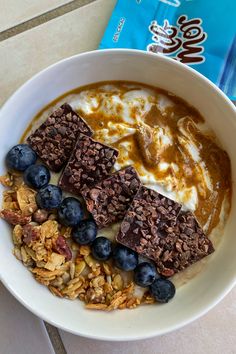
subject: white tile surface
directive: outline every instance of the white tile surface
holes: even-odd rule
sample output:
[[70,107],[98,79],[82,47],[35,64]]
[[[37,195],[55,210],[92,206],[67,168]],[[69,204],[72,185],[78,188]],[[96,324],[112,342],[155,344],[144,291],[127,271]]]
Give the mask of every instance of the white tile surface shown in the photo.
[[55,354],[42,321],[33,315],[14,299],[10,294],[0,282],[0,354]]
[[83,7],[48,22],[11,38],[0,43],[0,105],[22,84],[33,75],[42,69],[55,62],[63,58],[82,52],[97,48],[115,3],[115,0],[97,0],[96,2]]
[[0,0],[0,31],[2,31],[17,25],[21,23],[39,15],[71,1],[72,0]]
[[[62,331],[60,331],[61,336],[68,354],[147,354],[224,354],[236,354],[236,348],[236,286],[232,292],[217,306],[206,315],[193,323],[175,332],[157,338],[142,341],[118,343],[120,342],[106,342],[82,338]],[[124,322],[127,315],[128,317],[128,310],[124,314]]]

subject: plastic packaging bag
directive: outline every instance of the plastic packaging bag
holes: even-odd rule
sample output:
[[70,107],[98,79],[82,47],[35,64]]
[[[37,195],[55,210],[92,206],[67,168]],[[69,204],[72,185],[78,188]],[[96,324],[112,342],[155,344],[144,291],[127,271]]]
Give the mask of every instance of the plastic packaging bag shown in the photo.
[[236,0],[122,0],[118,0],[99,48],[131,48],[144,50],[171,57],[194,68],[207,77],[217,85],[232,99],[236,99]]

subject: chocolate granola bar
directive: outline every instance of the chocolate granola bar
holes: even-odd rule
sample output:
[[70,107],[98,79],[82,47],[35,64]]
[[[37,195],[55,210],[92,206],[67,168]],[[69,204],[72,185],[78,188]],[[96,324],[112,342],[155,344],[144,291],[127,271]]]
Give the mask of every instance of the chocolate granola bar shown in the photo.
[[88,211],[91,212],[98,227],[101,228],[105,227],[112,223],[119,221],[123,219],[128,208],[139,188],[141,183],[139,179],[138,175],[136,171],[133,167],[129,166],[124,169],[117,172],[111,175],[111,176],[95,185],[92,189],[83,191],[82,194],[85,200],[87,207]]
[[117,158],[118,154],[118,150],[98,142],[87,136],[83,134],[79,134],[78,140],[71,156],[61,176],[59,182],[59,186],[64,190],[76,194],[80,194],[82,188],[88,188],[90,187],[104,178],[106,178],[114,164]]
[[51,170],[56,172],[60,171],[65,162],[68,160],[73,149],[79,133],[82,133],[91,136],[92,132],[90,128],[80,116],[79,117],[75,111],[73,111],[70,105],[65,103],[51,114],[43,124],[32,134],[28,137],[27,141],[32,148],[38,155],[41,159]]
[[182,270],[214,251],[211,241],[206,236],[192,213],[188,212],[180,212],[181,205],[155,191],[142,186],[136,195],[123,221],[119,232],[116,238],[118,242],[155,261],[160,274],[169,277]]

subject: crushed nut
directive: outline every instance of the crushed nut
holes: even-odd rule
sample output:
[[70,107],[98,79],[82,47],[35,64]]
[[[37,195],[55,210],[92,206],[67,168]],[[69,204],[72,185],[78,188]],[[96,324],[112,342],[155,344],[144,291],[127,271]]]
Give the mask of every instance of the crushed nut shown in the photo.
[[48,217],[48,212],[46,210],[42,209],[39,209],[35,211],[33,215],[33,220],[38,223],[40,224],[47,221]]

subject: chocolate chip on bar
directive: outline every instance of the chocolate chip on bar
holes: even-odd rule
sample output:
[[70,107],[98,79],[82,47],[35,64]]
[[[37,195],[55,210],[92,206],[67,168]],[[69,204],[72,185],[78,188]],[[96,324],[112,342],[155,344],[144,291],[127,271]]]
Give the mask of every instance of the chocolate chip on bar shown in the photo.
[[195,217],[191,212],[183,212],[181,211],[177,218],[175,230],[166,230],[166,245],[164,245],[162,255],[156,262],[160,273],[164,275],[169,276],[182,270],[205,257],[214,252],[214,248],[212,242],[207,238]]
[[91,212],[98,227],[101,228],[105,227],[115,222],[119,221],[123,219],[128,208],[139,188],[141,183],[139,179],[138,175],[136,171],[133,167],[129,166],[111,175],[111,176],[95,185],[92,189],[88,190],[82,191],[82,196],[84,197],[87,207],[88,211]]
[[90,128],[82,118],[75,112],[74,112],[69,104],[65,103],[51,114],[43,124],[32,134],[28,137],[27,141],[32,148],[38,155],[41,159],[51,170],[56,172],[60,171],[64,164],[68,160],[73,149],[79,133],[82,133],[91,136],[92,132]]
[[204,235],[203,231],[197,222],[194,216],[189,212],[185,213],[180,211],[181,205],[155,191],[142,186],[136,195],[121,225],[117,238],[118,242],[151,259],[156,262],[159,273],[168,277],[180,271],[214,251],[211,241]]
[[80,194],[82,188],[88,188],[103,179],[107,177],[117,158],[118,154],[118,150],[98,142],[87,136],[83,134],[79,134],[78,140],[71,156],[61,176],[59,182],[59,186],[64,190],[76,194]]

